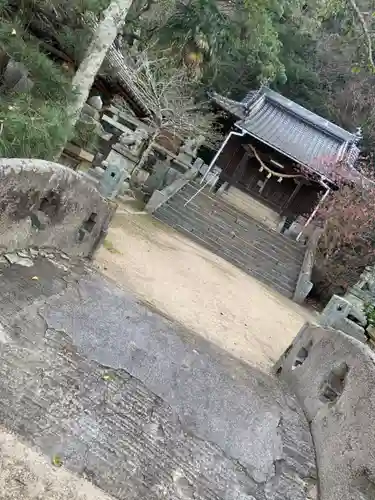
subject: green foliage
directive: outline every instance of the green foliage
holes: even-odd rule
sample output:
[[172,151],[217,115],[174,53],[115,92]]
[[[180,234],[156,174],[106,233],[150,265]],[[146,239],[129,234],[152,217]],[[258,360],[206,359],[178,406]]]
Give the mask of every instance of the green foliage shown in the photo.
[[370,303],[365,305],[364,310],[366,316],[367,322],[367,327],[372,326],[370,327],[375,327],[375,306],[372,304]]
[[323,83],[318,72],[319,61],[316,46],[316,42],[312,33],[302,29],[300,19],[293,19],[283,20],[279,23],[279,38],[282,46],[279,57],[285,69],[285,78],[281,79],[278,76],[272,83],[273,88],[299,103],[328,118],[329,113],[326,102],[327,96],[327,91],[324,87]]
[[[54,13],[56,18],[63,17],[70,17],[76,21],[74,18],[78,15],[86,14],[88,12],[92,13],[96,15],[101,13],[109,4],[109,0],[16,0],[20,11],[21,9],[26,15],[30,17],[32,12]],[[0,0],[5,4],[15,4],[10,0]]]
[[[53,159],[72,134],[68,113],[68,106],[74,98],[70,76],[62,66],[57,64],[46,51],[44,42],[66,52],[77,61],[82,58],[90,39],[90,31],[81,21],[87,14],[98,15],[108,6],[110,0],[19,0],[0,0],[0,54],[6,54],[12,60],[22,64],[27,72],[27,77],[32,83],[31,89],[24,93],[14,93],[11,89],[1,95],[0,106],[0,156]],[[92,136],[92,127],[78,124],[77,128],[78,140],[87,145],[93,145]],[[36,38],[36,33],[41,40]]]
[[65,142],[67,138],[68,122],[64,107],[47,100],[41,99],[26,95],[19,96],[11,96],[7,99],[2,99],[0,110],[1,135],[0,136],[0,155],[4,157],[11,157],[34,158],[53,159],[54,155]]
[[71,87],[69,79],[63,74],[61,69],[44,53],[41,51],[40,46],[36,39],[25,33],[20,23],[16,22],[11,23],[4,21],[0,23],[0,48],[16,61],[24,64],[29,71],[30,77],[34,83],[34,93],[43,96],[47,99],[52,99],[58,101],[62,101],[65,105],[70,92]]
[[[186,65],[195,84],[194,92],[200,95],[208,88],[239,98],[262,83],[266,83],[301,104],[351,130],[362,125],[367,147],[375,147],[375,78],[369,68],[364,33],[349,0],[313,0],[307,4],[301,0],[169,0],[134,0],[123,30],[127,39],[139,38],[141,49],[151,45],[154,53],[164,49],[179,67]],[[1,101],[1,117],[0,154],[23,156],[53,156],[52,150],[70,133],[66,115],[67,104],[73,97],[68,75],[47,56],[44,46],[34,36],[42,37],[44,42],[64,52],[77,62],[81,61],[90,39],[90,32],[83,21],[88,15],[99,15],[109,5],[109,0],[0,0],[0,47],[13,59],[22,63],[28,70],[28,74],[34,85],[28,96],[13,96],[14,109],[8,109],[9,96]],[[372,13],[370,0],[356,0],[361,12]],[[84,142],[90,142],[91,131],[78,126],[78,136]],[[375,16],[365,15],[371,37],[375,31]],[[40,127],[41,142],[37,145],[35,123]],[[11,137],[17,132],[27,138],[23,141]]]
[[[375,146],[375,83],[368,62],[368,53],[363,28],[349,0],[313,0],[307,3],[300,0],[234,0],[226,2],[211,0],[163,0],[163,7],[155,6],[152,13],[130,27],[141,29],[141,39],[154,46],[169,49],[178,64],[187,63],[204,88],[213,88],[219,92],[240,98],[251,89],[257,88],[262,83],[266,83],[301,104],[351,130],[362,126],[368,147]],[[370,0],[356,0],[360,11],[364,13],[371,37],[375,32],[375,16],[367,15],[373,11]]]
[[158,41],[160,45],[175,45],[177,49],[182,51],[190,45],[197,50],[201,50],[204,56],[208,58],[218,56],[231,40],[231,35],[232,27],[227,23],[226,16],[220,13],[216,0],[195,0],[186,4],[182,2],[177,5],[177,9],[167,22],[158,32]]
[[283,69],[279,56],[281,46],[274,21],[284,12],[279,3],[255,2],[237,0],[228,12],[224,12],[216,0],[193,0],[189,3],[177,2],[176,10],[170,17],[167,22],[153,33],[158,45],[164,48],[171,47],[179,60],[189,65],[198,67],[201,72],[202,80],[205,85],[213,85],[220,91],[224,92],[229,91],[241,92],[246,81],[252,80],[256,82],[272,80],[277,75],[282,75]]
[[[73,9],[77,12],[81,13],[90,12],[94,14],[100,14],[103,10],[107,8],[111,0],[70,0],[70,4]],[[60,5],[62,0],[59,0]]]
[[59,46],[63,47],[65,52],[75,61],[79,61],[83,60],[86,50],[90,42],[91,36],[91,32],[84,27],[78,27],[73,30],[67,25],[65,25],[59,30],[57,38],[59,43]]
[[97,124],[95,121],[90,122],[83,119],[78,119],[75,126],[74,135],[74,143],[78,145],[82,148],[87,150],[94,153],[98,143]]
[[8,157],[42,158],[52,159],[54,155],[65,142],[69,131],[69,123],[66,111],[69,100],[74,98],[69,80],[62,71],[46,54],[41,51],[39,43],[27,33],[25,33],[19,21],[10,22],[3,20],[0,24],[0,49],[12,59],[24,65],[28,72],[28,77],[33,83],[32,89],[28,93],[12,94],[11,89],[7,94],[2,96],[0,107],[0,120],[2,132],[0,136],[0,155]]

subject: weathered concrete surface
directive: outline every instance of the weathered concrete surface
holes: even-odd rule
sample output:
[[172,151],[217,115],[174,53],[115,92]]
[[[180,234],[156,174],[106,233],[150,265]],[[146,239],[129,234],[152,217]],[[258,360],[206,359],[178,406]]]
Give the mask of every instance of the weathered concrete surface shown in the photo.
[[371,500],[375,498],[375,428],[374,424],[375,406],[375,355],[367,346],[337,330],[306,324],[289,349],[275,367],[281,378],[287,381],[302,405],[310,422],[316,450],[321,500]]
[[139,303],[133,296],[79,263],[34,257],[34,266],[3,265],[0,294],[0,423],[22,436],[49,456],[59,456],[67,468],[87,478],[108,493],[119,499],[148,499],[303,500],[316,498],[314,454],[308,425],[294,398],[284,393],[274,378],[244,364]]
[[93,252],[101,238],[103,232],[106,232],[116,206],[104,200],[96,189],[84,180],[81,175],[68,168],[58,164],[41,160],[0,159],[0,250],[7,251],[25,248],[33,245],[37,247],[47,246],[60,249],[72,255],[88,256]]
[[92,485],[89,481],[78,477],[64,468],[55,468],[46,457],[25,445],[13,435],[0,428],[0,499],[6,500],[111,500],[111,497]]

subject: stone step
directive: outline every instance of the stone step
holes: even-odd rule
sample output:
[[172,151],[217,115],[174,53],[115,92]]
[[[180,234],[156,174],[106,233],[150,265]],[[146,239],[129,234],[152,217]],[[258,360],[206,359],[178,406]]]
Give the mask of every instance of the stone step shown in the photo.
[[[207,191],[202,191],[199,196],[200,197],[199,204],[206,207],[212,207],[217,210],[223,211],[223,216],[225,216],[229,222],[238,220],[242,226],[246,228],[257,229],[270,235],[273,239],[281,242],[290,249],[295,249],[300,250],[304,245],[278,232],[271,229],[249,215],[238,210],[230,204],[226,203],[225,198],[218,195],[214,195]],[[194,186],[188,185],[185,190],[181,191],[179,194],[189,198],[196,192],[196,188]]]
[[161,221],[166,223],[178,231],[187,236],[192,240],[211,251],[215,254],[236,266],[247,274],[257,279],[274,290],[289,298],[293,296],[295,285],[292,286],[284,282],[279,280],[265,272],[254,269],[247,266],[237,260],[231,255],[229,251],[224,248],[211,243],[208,239],[197,234],[189,231],[185,228],[177,224],[172,224],[169,222],[163,221],[163,218],[156,217]]
[[272,248],[281,253],[287,258],[292,256],[298,259],[304,251],[304,247],[290,247],[285,240],[287,238],[282,239],[274,238],[272,234],[263,231],[257,227],[243,227],[241,221],[235,222],[227,219],[220,209],[208,209],[210,208],[200,206],[196,203],[192,202],[185,206],[183,200],[179,195],[168,204],[182,213],[192,210],[196,215],[209,220],[211,224],[214,223],[219,224],[223,230],[226,228],[230,228],[230,233],[234,233],[239,237],[247,241],[264,242],[263,247],[267,251]]
[[286,271],[282,265],[278,265],[277,261],[272,261],[259,254],[254,256],[243,252],[238,248],[230,244],[230,240],[216,239],[202,227],[193,226],[187,222],[182,222],[180,218],[164,214],[159,214],[158,219],[186,234],[200,238],[200,242],[205,242],[209,249],[222,256],[250,274],[259,276],[259,274],[265,275],[270,281],[277,281],[279,285],[291,291],[295,290],[294,289],[299,271],[299,267]]
[[221,216],[221,212],[218,211],[214,213],[204,210],[192,202],[185,207],[182,198],[177,195],[166,206],[180,213],[181,217],[191,217],[203,223],[206,222],[211,228],[216,228],[231,237],[235,236],[236,239],[242,240],[243,244],[248,244],[253,246],[260,251],[275,257],[279,260],[290,261],[302,263],[304,251],[303,248],[295,248],[291,249],[280,244],[279,240],[274,240],[271,235],[256,228],[253,230],[244,228],[237,224],[230,224]]
[[280,268],[282,272],[293,276],[298,273],[302,262],[302,255],[300,259],[293,258],[283,259],[278,252],[270,247],[262,248],[262,242],[245,240],[241,238],[232,236],[228,230],[223,231],[220,226],[210,223],[208,219],[200,218],[196,214],[192,216],[190,209],[184,212],[180,212],[173,207],[169,206],[160,211],[159,215],[163,216],[165,222],[170,221],[171,224],[179,224],[186,227],[190,232],[198,231],[202,232],[206,232],[208,237],[212,240],[231,247],[250,259],[256,260],[262,262],[271,266]]
[[224,201],[221,197],[212,195],[206,188],[198,193],[200,186],[195,183],[189,183],[155,212],[156,218],[174,228],[219,256],[230,262],[243,271],[288,297],[293,295],[304,256],[305,250],[304,246],[269,228]]
[[[238,220],[242,227],[254,229],[264,232],[271,236],[274,241],[282,242],[285,247],[292,250],[296,250],[300,251],[304,246],[300,243],[263,225],[258,221],[250,217],[249,215],[237,210],[232,206],[226,203],[222,197],[218,196],[213,196],[211,192],[203,191],[199,195],[199,206],[212,207],[212,208],[223,212],[222,216],[229,222],[233,222]],[[185,203],[194,194],[197,192],[196,186],[189,184],[177,194],[185,198]],[[197,196],[187,206],[193,203],[197,204]]]

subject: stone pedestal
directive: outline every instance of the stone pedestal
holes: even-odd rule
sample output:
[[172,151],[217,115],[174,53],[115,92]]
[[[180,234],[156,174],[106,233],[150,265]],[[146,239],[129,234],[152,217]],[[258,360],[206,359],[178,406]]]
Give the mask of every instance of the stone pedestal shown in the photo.
[[86,103],[83,106],[81,113],[81,114],[89,116],[93,118],[97,121],[99,121],[100,118],[100,114],[98,110]]
[[129,153],[125,154],[125,150],[121,155],[114,147],[109,153],[105,161],[108,165],[113,164],[126,171],[129,176],[132,173],[135,167],[139,160],[135,157]]
[[99,189],[102,195],[110,199],[114,198],[117,194],[123,190],[123,185],[125,180],[129,179],[135,167],[139,160],[139,158],[133,155],[123,147],[118,147],[121,145],[117,144],[111,150],[102,165],[106,165],[106,169],[101,179]]
[[100,96],[99,95],[95,95],[88,99],[87,104],[98,111],[101,111],[103,107],[103,102]]

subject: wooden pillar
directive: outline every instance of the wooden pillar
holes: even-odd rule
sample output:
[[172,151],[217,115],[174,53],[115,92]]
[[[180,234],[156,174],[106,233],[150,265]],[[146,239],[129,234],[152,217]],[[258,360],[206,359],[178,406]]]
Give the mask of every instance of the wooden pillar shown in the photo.
[[229,182],[231,185],[234,184],[240,179],[243,172],[248,162],[248,155],[245,151],[241,159],[238,163],[236,168],[235,169]]
[[305,181],[303,178],[299,180],[294,190],[288,200],[287,200],[282,208],[281,215],[284,215],[286,211],[296,197],[302,187],[305,183]]

